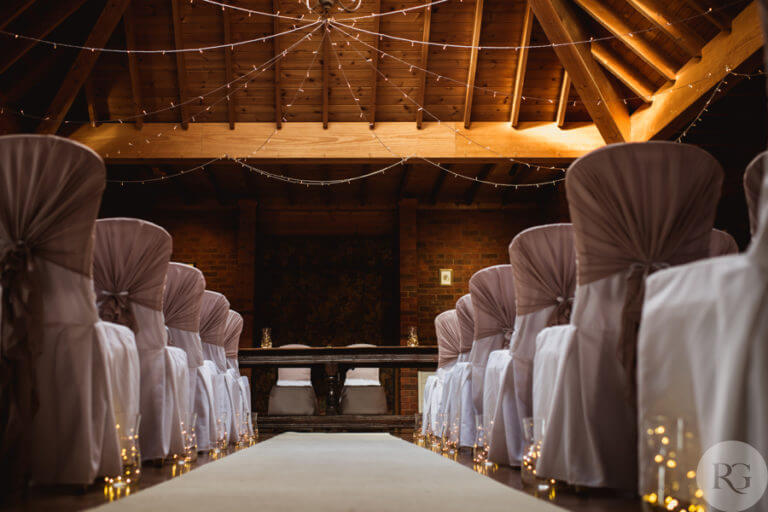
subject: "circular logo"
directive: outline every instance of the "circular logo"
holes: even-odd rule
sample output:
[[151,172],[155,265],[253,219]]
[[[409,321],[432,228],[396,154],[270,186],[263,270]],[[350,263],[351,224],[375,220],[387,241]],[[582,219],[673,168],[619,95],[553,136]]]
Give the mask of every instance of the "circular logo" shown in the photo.
[[764,459],[758,451],[749,444],[738,441],[725,441],[712,446],[704,453],[698,464],[696,477],[699,488],[703,491],[705,500],[713,507],[726,512],[737,512],[747,509],[759,501],[765,492],[768,481],[768,468]]

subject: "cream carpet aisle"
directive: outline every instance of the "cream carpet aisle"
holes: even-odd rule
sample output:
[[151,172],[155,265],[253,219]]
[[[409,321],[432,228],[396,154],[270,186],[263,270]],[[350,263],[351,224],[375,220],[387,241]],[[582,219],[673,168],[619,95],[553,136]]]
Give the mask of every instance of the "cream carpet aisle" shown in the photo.
[[552,512],[562,509],[507,487],[443,457],[387,434],[312,434],[286,433],[218,461],[203,466],[187,474],[103,507],[112,512],[153,510],[178,511],[204,510],[214,512],[229,510],[245,510],[301,512],[387,512],[511,511]]

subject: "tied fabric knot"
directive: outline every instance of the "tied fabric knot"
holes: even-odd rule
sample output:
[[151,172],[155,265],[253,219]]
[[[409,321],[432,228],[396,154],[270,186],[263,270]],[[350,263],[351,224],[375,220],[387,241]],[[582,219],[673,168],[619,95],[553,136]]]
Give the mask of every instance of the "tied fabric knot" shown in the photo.
[[574,299],[573,297],[564,298],[562,295],[555,298],[557,304],[549,319],[548,318],[547,326],[561,325],[569,323]]
[[637,338],[641,317],[645,291],[645,281],[648,276],[658,270],[670,267],[669,263],[648,261],[632,263],[629,267],[629,272],[627,276],[627,288],[622,315],[622,322],[617,355],[624,369],[627,380],[628,400],[634,405],[636,401],[636,366]]
[[33,419],[39,407],[39,401],[35,387],[36,373],[36,361],[41,352],[41,327],[33,318],[33,312],[40,310],[40,298],[35,285],[35,268],[31,248],[24,240],[19,240],[0,251],[0,283],[2,298],[0,305],[0,460],[12,461],[19,476],[26,477],[27,463],[23,454],[28,447],[28,435],[31,431]]
[[514,333],[514,328],[507,327],[503,327],[505,328],[502,328],[503,336],[504,339],[503,348],[509,348],[511,339]]
[[129,327],[134,333],[138,333],[138,327],[130,307],[130,291],[113,292],[105,291],[100,291],[97,303],[99,311],[100,318],[106,321],[123,325]]

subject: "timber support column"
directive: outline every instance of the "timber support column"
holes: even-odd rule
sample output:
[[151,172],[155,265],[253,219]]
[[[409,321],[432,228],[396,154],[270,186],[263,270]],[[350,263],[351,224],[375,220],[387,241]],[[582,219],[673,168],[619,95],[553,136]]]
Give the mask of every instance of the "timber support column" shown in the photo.
[[[418,246],[418,203],[416,199],[402,199],[399,204],[398,220],[399,228],[399,284],[400,306],[400,344],[406,346],[409,326],[416,326],[418,318]],[[418,411],[417,369],[399,369],[398,399],[395,406],[400,408],[394,413],[405,414],[412,414]]]

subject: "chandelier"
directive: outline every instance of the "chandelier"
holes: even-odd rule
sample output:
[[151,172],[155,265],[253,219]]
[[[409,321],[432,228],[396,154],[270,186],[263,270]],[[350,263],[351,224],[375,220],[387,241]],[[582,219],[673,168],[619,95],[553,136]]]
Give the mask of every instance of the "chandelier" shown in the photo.
[[339,11],[350,12],[355,12],[362,6],[362,0],[350,0],[349,2],[342,0],[305,0],[306,6],[310,11],[320,14],[328,14],[335,6]]

